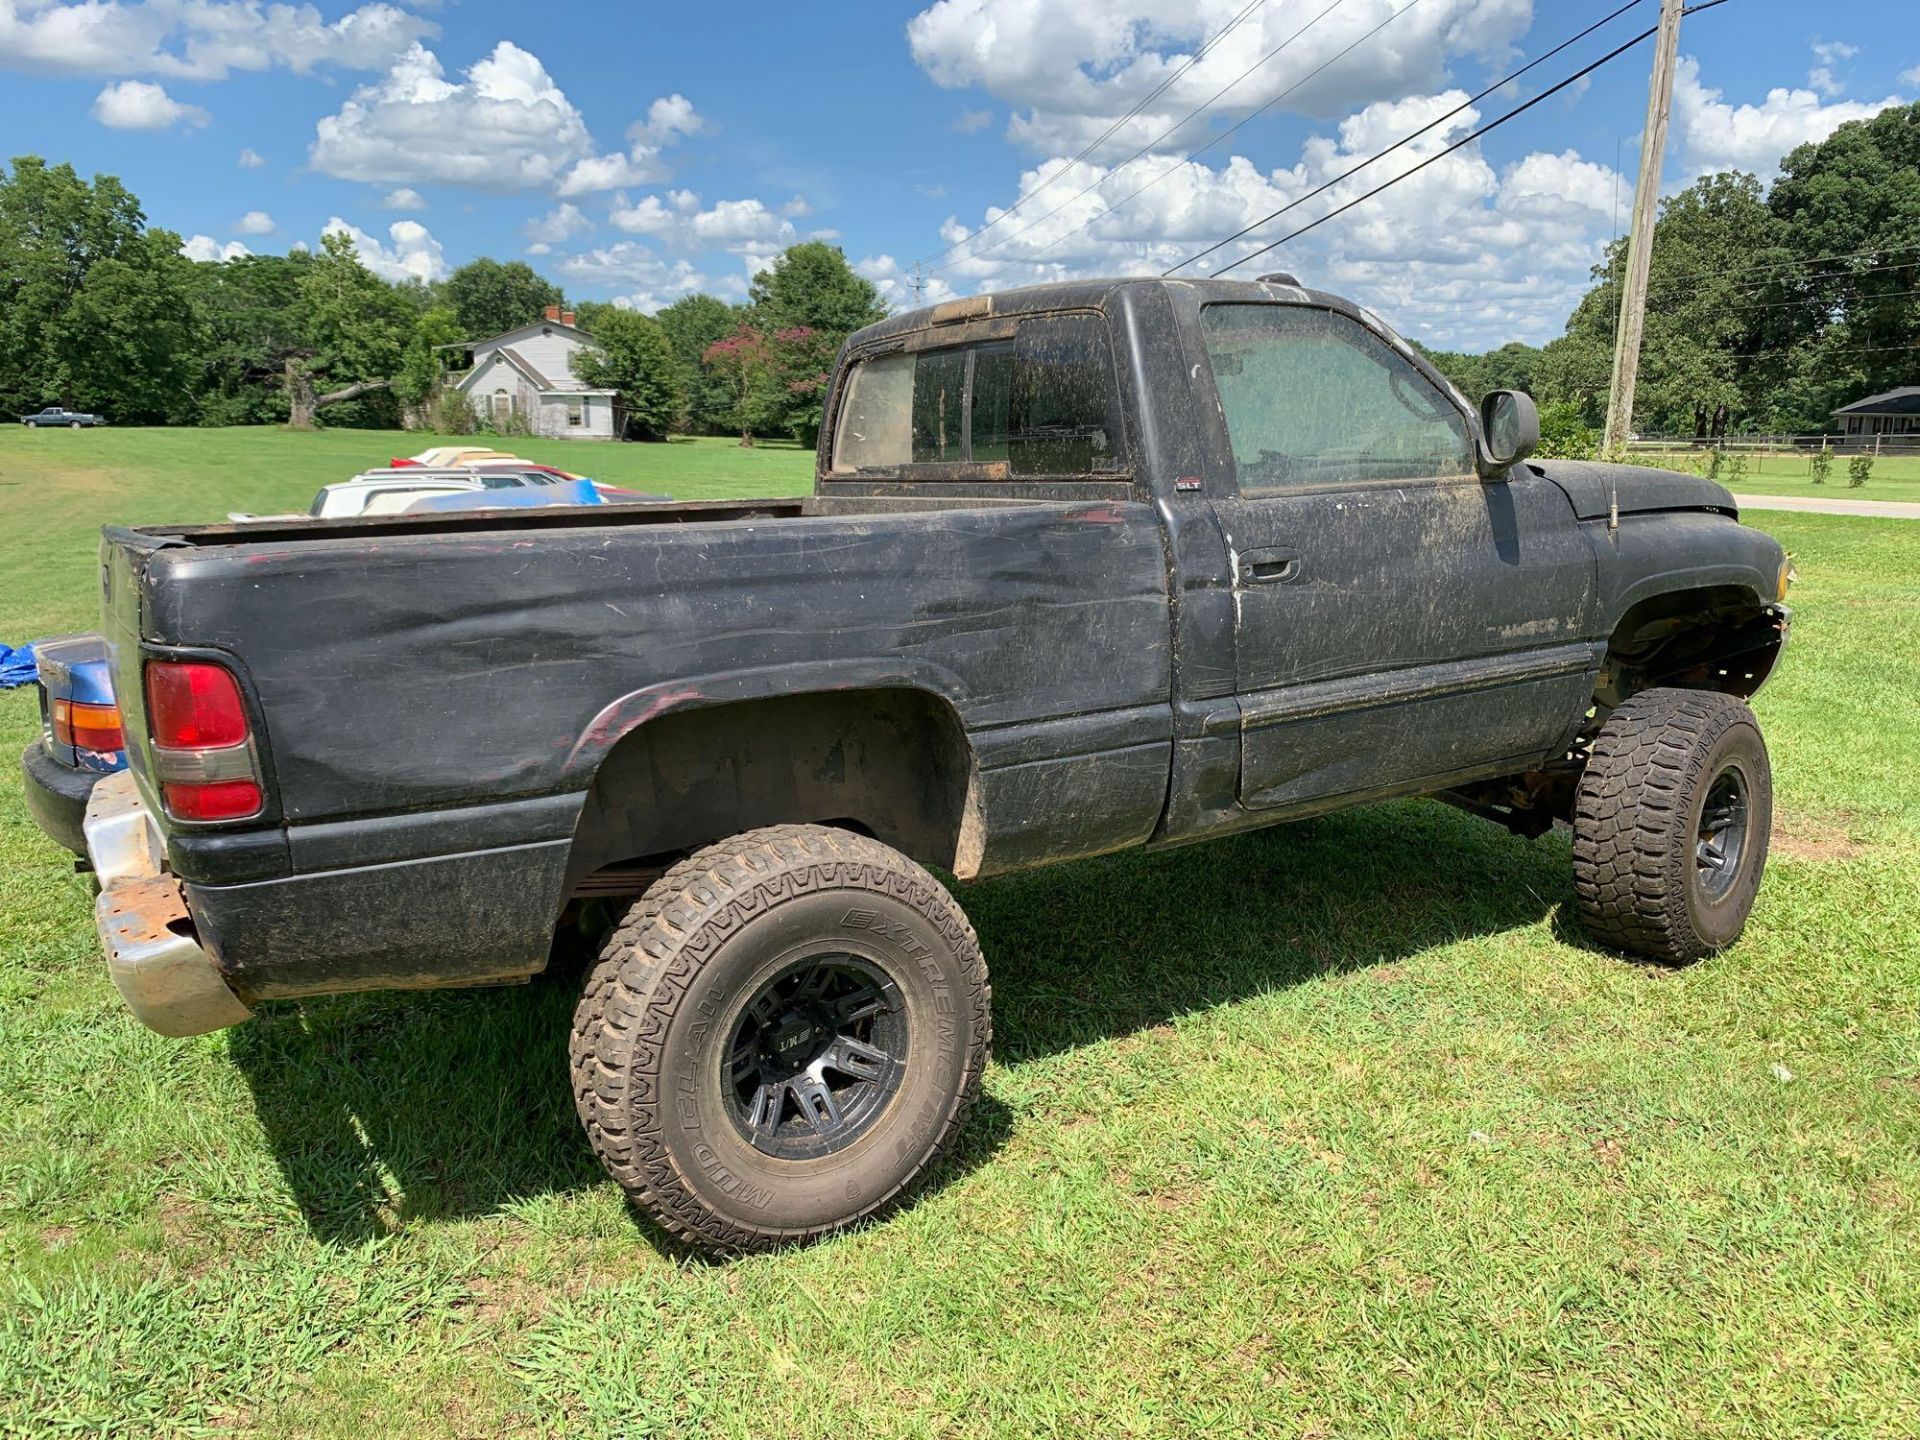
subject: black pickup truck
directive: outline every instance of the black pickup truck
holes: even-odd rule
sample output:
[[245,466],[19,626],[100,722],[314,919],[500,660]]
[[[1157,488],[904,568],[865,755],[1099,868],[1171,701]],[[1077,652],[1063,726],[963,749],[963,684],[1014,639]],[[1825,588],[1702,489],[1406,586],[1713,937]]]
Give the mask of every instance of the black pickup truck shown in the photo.
[[1717,485],[1668,471],[1528,459],[1539,433],[1531,401],[1503,391],[1475,409],[1371,313],[1274,276],[1257,282],[1080,281],[964,300],[893,317],[850,338],[832,376],[814,494],[801,499],[107,530],[103,609],[132,768],[95,788],[86,827],[110,972],[138,1016],[168,1034],[242,1022],[259,1002],[352,990],[513,982],[541,971],[569,907],[613,898],[622,908],[578,1003],[571,1084],[593,1148],[630,1195],[678,1237],[720,1254],[813,1238],[893,1206],[953,1140],[979,1083],[990,1035],[987,970],[968,920],[930,865],[962,881],[1139,846],[1168,847],[1394,796],[1436,794],[1530,835],[1571,821],[1574,904],[1596,940],[1673,964],[1711,953],[1740,934],[1764,867],[1771,805],[1767,753],[1746,700],[1766,679],[1787,637],[1786,558]]

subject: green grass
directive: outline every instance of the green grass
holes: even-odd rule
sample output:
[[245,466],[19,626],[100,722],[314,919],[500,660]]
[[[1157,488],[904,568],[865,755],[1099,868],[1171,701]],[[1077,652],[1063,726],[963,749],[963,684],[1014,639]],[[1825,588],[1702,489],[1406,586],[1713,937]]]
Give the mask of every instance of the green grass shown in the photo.
[[[1745,455],[1747,470],[1741,478],[1731,477],[1731,451],[1718,478],[1736,493],[1796,495],[1854,500],[1920,501],[1920,453],[1887,454],[1875,459],[1869,479],[1859,487],[1851,487],[1848,469],[1851,453],[1834,452],[1830,472],[1824,483],[1814,483],[1808,454]],[[1670,452],[1636,451],[1628,456],[1632,463],[1699,473],[1701,457],[1698,452],[1679,450]]]
[[[1567,840],[1523,841],[1431,802],[1395,804],[1157,856],[1129,855],[970,886],[960,893],[994,968],[997,1050],[983,1104],[937,1186],[905,1215],[811,1250],[716,1267],[666,1254],[587,1154],[566,1093],[563,1037],[578,972],[512,990],[361,996],[270,1009],[244,1028],[180,1043],[146,1033],[127,1016],[101,972],[82,884],[4,788],[0,820],[0,1433],[256,1433],[269,1436],[730,1435],[1910,1436],[1920,1432],[1920,750],[1920,587],[1910,525],[1811,516],[1755,515],[1796,553],[1796,639],[1759,706],[1776,761],[1781,834],[1748,937],[1714,961],[1671,974],[1587,949],[1570,920]],[[388,436],[203,433],[0,436],[0,638],[91,624],[93,525],[287,506],[331,473],[411,442]],[[805,457],[719,445],[592,451],[601,473],[686,494],[798,489]],[[17,751],[34,730],[27,692],[0,694],[0,737]]]

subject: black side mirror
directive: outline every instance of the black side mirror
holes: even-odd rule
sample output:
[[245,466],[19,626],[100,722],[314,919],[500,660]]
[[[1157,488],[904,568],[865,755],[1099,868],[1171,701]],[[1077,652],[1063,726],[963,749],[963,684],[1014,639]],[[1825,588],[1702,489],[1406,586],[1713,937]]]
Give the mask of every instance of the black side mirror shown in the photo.
[[1535,450],[1540,443],[1540,428],[1537,408],[1532,398],[1523,392],[1501,390],[1490,392],[1481,403],[1481,413],[1484,455],[1489,471],[1503,471]]

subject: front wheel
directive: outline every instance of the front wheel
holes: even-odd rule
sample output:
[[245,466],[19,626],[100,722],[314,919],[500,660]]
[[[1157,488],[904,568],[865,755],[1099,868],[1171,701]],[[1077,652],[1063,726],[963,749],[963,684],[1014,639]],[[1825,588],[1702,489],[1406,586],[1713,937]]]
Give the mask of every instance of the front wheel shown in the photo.
[[872,839],[819,826],[793,825],[757,830],[703,850],[667,872],[616,928],[590,975],[576,1013],[570,1054],[576,1104],[597,1157],[632,1199],[670,1232],[712,1255],[731,1255],[815,1239],[900,1204],[953,1142],[978,1091],[990,1041],[990,990],[974,932],[945,890],[920,866]]
[[1771,786],[1768,753],[1752,711],[1740,698],[1720,693],[1657,688],[1632,696],[1609,716],[1596,738],[1577,796],[1574,819],[1575,891],[1584,927],[1599,942],[1670,964],[1686,964],[1730,945],[1743,933],[1764,869],[1771,827]]

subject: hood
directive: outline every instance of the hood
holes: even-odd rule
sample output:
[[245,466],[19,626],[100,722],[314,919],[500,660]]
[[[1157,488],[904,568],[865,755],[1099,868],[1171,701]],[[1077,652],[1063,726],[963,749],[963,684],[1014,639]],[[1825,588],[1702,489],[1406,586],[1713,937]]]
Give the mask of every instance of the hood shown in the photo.
[[1565,491],[1581,519],[1606,518],[1616,489],[1620,514],[1683,510],[1719,511],[1737,517],[1738,511],[1734,497],[1719,484],[1701,477],[1662,469],[1590,461],[1529,459],[1526,464]]

